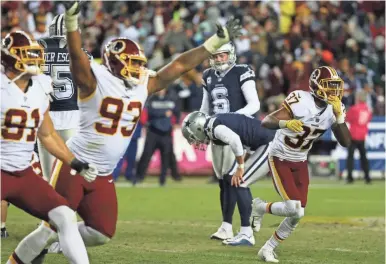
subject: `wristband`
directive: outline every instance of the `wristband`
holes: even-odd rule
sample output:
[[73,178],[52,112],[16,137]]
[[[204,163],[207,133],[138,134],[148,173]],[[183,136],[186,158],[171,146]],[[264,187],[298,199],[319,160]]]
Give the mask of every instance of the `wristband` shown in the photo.
[[286,128],[286,125],[288,121],[286,120],[279,120],[279,127],[283,129],[284,128]]
[[244,163],[240,164],[238,164],[238,168],[243,169],[244,169]]
[[336,123],[339,124],[343,124],[345,121],[344,115],[341,115],[336,118]]

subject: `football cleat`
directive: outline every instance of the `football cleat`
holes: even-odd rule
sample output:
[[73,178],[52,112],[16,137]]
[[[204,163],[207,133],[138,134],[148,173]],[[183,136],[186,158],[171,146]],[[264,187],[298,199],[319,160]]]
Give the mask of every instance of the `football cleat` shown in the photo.
[[228,239],[233,238],[233,231],[228,231],[223,228],[224,227],[220,227],[217,231],[217,232],[211,235],[210,239],[223,240],[224,240]]
[[265,202],[259,198],[255,198],[252,203],[251,222],[251,226],[254,231],[255,232],[259,232],[260,228],[261,228],[261,224],[265,211],[264,204]]
[[59,242],[56,242],[52,243],[48,248],[48,252],[46,253],[57,254],[61,254],[62,252],[62,248],[61,250],[60,244]]
[[255,239],[253,235],[253,234],[249,236],[246,234],[238,233],[235,237],[228,239],[222,241],[224,242],[221,242],[225,245],[236,246],[254,246],[255,244]]
[[262,260],[266,262],[276,263],[280,262],[279,261],[275,252],[271,249],[263,246],[259,251],[258,253],[258,257]]
[[5,238],[9,237],[9,235],[5,227],[3,228],[1,228],[1,238]]

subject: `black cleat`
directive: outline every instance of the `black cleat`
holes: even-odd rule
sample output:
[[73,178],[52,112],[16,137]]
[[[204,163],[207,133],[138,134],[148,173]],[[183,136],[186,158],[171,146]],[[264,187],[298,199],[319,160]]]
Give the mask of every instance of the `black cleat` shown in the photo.
[[5,238],[9,237],[9,233],[7,231],[5,227],[3,228],[1,228],[1,238]]

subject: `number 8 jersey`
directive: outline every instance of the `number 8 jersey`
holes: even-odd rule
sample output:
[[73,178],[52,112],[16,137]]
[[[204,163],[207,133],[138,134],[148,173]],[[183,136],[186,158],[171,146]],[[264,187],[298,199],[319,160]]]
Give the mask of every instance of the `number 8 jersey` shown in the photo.
[[303,122],[303,131],[299,133],[287,129],[281,129],[277,130],[275,137],[271,145],[270,151],[270,155],[289,161],[295,162],[307,160],[308,151],[312,148],[313,142],[318,138],[335,123],[336,119],[331,104],[324,108],[319,108],[315,103],[314,98],[310,92],[298,90],[288,95],[283,104],[283,107],[289,111],[292,119],[296,119]]
[[78,100],[78,104],[80,111],[80,121],[78,133],[71,138],[67,143],[68,146],[78,159],[84,162],[95,164],[97,166],[100,176],[106,176],[112,173],[118,162],[126,150],[129,144],[139,118],[148,95],[147,85],[151,71],[149,70],[143,76],[140,84],[134,87],[126,86],[124,81],[112,75],[105,66],[92,62],[90,64],[97,82],[96,90],[87,98]]

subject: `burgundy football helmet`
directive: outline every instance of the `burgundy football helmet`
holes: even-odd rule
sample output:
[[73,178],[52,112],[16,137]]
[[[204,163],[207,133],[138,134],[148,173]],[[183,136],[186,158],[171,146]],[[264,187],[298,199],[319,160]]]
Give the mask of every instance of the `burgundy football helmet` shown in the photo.
[[17,72],[28,73],[34,75],[41,73],[40,67],[44,62],[44,49],[35,41],[28,35],[22,31],[16,31],[10,33],[4,38],[2,42],[1,55],[1,63],[5,69],[10,69]]
[[103,53],[103,64],[111,71],[113,75],[119,78],[123,79],[127,81],[132,85],[136,85],[140,83],[143,75],[146,69],[144,66],[147,63],[147,59],[143,51],[137,43],[129,39],[125,38],[117,38],[110,41],[105,47]]
[[314,70],[311,75],[309,79],[309,87],[313,95],[318,98],[326,102],[330,95],[337,96],[341,101],[343,94],[343,88],[344,82],[339,76],[337,72],[334,68],[327,66],[321,66]]

